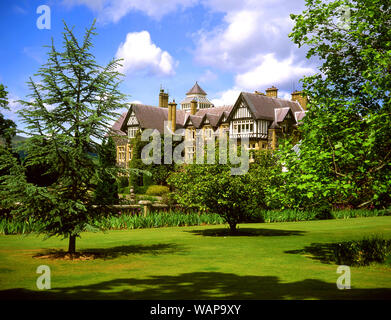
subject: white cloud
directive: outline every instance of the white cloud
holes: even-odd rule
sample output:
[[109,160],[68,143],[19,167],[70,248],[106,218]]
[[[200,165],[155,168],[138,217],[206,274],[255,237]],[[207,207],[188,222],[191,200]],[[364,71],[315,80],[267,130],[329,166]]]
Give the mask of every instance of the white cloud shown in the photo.
[[16,95],[10,92],[8,95],[8,106],[9,110],[5,109],[0,110],[1,114],[2,112],[3,114],[6,119],[10,119],[16,122],[19,120],[19,116],[18,116],[17,112],[22,109],[22,105],[17,101],[21,99]]
[[279,57],[289,54],[296,46],[289,40],[288,35],[294,23],[290,19],[289,14],[297,4],[299,0],[287,2],[288,1],[256,1],[250,0],[236,1],[236,4],[232,6],[226,5],[220,0],[210,0],[202,2],[212,10],[220,11],[225,14],[222,23],[218,25],[212,30],[199,30],[194,36],[194,40],[196,45],[195,56],[196,61],[203,65],[212,66],[231,71],[238,71],[242,72],[251,68],[259,54],[266,54],[272,52],[277,52]]
[[249,89],[258,89],[266,86],[288,84],[293,79],[298,79],[306,75],[312,74],[316,71],[309,67],[304,67],[299,64],[295,64],[294,60],[292,56],[280,61],[275,58],[274,54],[268,54],[262,57],[262,62],[250,70],[246,72],[237,75],[235,79],[237,85]]
[[233,88],[219,93],[220,98],[211,99],[211,101],[216,107],[220,106],[229,105],[233,105],[236,101],[238,97],[242,90],[236,87]]
[[297,13],[302,11],[305,4],[303,0],[294,0],[290,1],[282,0],[244,0],[240,1],[232,0],[201,0],[203,5],[210,10],[224,14],[222,22],[211,29],[203,29],[192,35],[195,45],[195,61],[201,65],[209,67],[212,71],[216,68],[234,74],[235,80],[234,88],[225,92],[241,88],[245,91],[262,90],[274,85],[281,89],[280,93],[285,92],[283,97],[288,97],[293,82],[297,83],[302,76],[314,73],[316,65],[305,58],[305,50],[299,48],[289,39],[288,35],[292,30],[293,22],[290,18],[290,13]]
[[120,58],[125,59],[120,63],[123,65],[119,70],[124,73],[137,72],[146,73],[156,75],[171,75],[175,74],[174,68],[176,63],[170,54],[155,45],[151,40],[149,32],[145,31],[133,32],[127,34],[125,42],[121,43],[116,54],[116,58]]

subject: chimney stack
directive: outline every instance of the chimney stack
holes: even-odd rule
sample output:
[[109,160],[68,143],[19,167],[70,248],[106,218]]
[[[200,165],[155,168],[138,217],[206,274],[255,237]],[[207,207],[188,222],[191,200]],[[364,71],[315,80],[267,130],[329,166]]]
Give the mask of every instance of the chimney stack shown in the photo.
[[191,102],[191,108],[190,113],[191,115],[195,115],[197,111],[197,100],[193,99]]
[[266,92],[266,96],[276,98],[278,97],[278,89],[276,87],[272,86],[272,87],[265,90]]
[[307,98],[302,91],[295,91],[290,95],[292,96],[291,100],[293,101],[297,101],[301,105],[304,110],[307,110]]
[[175,100],[172,101],[174,102],[169,103],[168,106],[168,120],[171,121],[172,127],[172,131],[175,132],[176,128],[176,109],[177,103],[176,105]]
[[159,98],[159,107],[166,108],[168,108],[168,97],[169,99],[168,93],[166,93],[165,94],[164,89],[160,89]]

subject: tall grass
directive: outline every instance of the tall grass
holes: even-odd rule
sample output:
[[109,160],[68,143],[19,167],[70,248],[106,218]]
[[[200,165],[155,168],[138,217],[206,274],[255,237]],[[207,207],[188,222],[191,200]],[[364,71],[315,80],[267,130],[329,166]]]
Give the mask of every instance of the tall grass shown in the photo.
[[223,219],[217,214],[203,214],[199,215],[195,213],[184,214],[178,211],[163,213],[159,212],[155,213],[151,213],[145,217],[144,216],[130,215],[113,216],[99,221],[98,226],[103,229],[109,230],[124,229],[156,228],[162,227],[183,226],[190,226],[206,224],[220,224],[224,223]]
[[37,230],[37,226],[33,223],[31,218],[28,219],[24,221],[19,221],[7,219],[1,219],[0,222],[0,234],[8,235],[15,234],[25,234],[32,233]]
[[[223,219],[217,214],[203,213],[205,214],[190,213],[186,214],[179,211],[172,211],[168,212],[153,212],[145,217],[141,215],[130,215],[124,214],[116,216],[112,216],[95,222],[96,227],[105,230],[135,229],[148,228],[153,228],[179,226],[190,226],[208,224],[220,224],[224,223]],[[24,222],[2,219],[4,220],[0,220],[0,234],[8,235],[11,234],[25,234],[35,232],[37,229],[37,223],[32,223],[32,218]]]
[[[153,228],[179,226],[191,226],[207,224],[211,225],[216,224],[223,224],[224,220],[217,214],[206,213],[200,214],[194,212],[184,213],[179,210],[165,212],[151,212],[148,216],[125,214],[105,218],[95,223],[100,229],[108,230]],[[253,213],[246,222],[252,222],[257,223],[264,222],[268,223],[275,222],[285,222],[304,221],[324,219],[346,219],[360,217],[367,217],[391,215],[391,209],[375,210],[360,209],[358,210],[341,210],[328,212],[310,211],[303,211],[291,209],[285,210],[259,210]],[[0,219],[0,234],[25,234],[35,232],[38,225],[33,223],[31,218],[23,222],[4,219]]]
[[316,210],[298,210],[294,209],[278,210],[259,210],[253,213],[248,222],[283,222],[306,221],[326,219],[345,219],[361,217],[365,217],[384,216],[391,215],[391,208],[389,209],[381,209],[375,210],[363,209],[359,209],[335,210],[328,212]]

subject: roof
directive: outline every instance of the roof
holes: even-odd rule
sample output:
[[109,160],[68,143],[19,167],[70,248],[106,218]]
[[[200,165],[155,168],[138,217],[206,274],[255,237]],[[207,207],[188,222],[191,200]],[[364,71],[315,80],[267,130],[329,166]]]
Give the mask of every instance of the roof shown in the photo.
[[275,109],[284,108],[289,108],[293,113],[305,111],[298,102],[279,98],[268,97],[263,95],[252,93],[242,92],[241,95],[248,105],[252,113],[256,119],[275,120]]
[[285,117],[286,117],[290,110],[290,108],[288,107],[283,108],[275,109],[275,121],[280,122],[284,121]]
[[205,91],[198,85],[198,82],[196,82],[192,88],[186,93],[186,95],[199,94],[203,95],[207,95]]
[[120,135],[122,136],[127,134],[121,130],[122,125],[124,122],[126,116],[128,112],[127,111],[123,113],[122,113],[118,120],[112,125],[111,129],[111,133],[115,135]]
[[208,100],[209,99],[205,96],[188,96],[184,98],[185,99],[181,101],[181,104],[189,104],[194,100],[198,102],[196,103],[201,103],[208,104],[212,106],[214,105]]
[[209,108],[199,109],[196,114],[196,116],[202,116],[207,113],[209,114],[218,115],[219,117],[225,112],[231,112],[233,105],[225,105],[225,106]]
[[201,124],[204,117],[203,116],[189,115],[188,120],[191,121],[191,122],[195,128],[199,128]]
[[296,122],[299,122],[304,118],[306,111],[299,111],[301,112],[297,112],[293,113],[295,114]]
[[207,120],[208,119],[211,126],[215,127],[217,126],[220,119],[220,115],[208,113],[206,115]]
[[[128,120],[130,116],[132,110],[133,110],[141,128],[146,129],[157,129],[160,133],[164,133],[164,122],[168,120],[168,108],[139,104],[131,104],[128,111],[121,115],[121,118],[116,121],[115,126],[115,130],[119,131],[124,133],[120,135],[126,135],[127,125]],[[185,111],[177,109],[176,112],[176,124],[177,128],[182,128],[185,121],[186,114]]]

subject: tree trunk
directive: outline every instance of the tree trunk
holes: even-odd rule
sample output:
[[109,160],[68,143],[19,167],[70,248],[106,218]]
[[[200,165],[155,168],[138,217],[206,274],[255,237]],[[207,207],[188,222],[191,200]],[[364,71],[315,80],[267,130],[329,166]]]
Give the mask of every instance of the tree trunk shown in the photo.
[[70,235],[69,238],[68,254],[69,253],[74,254],[76,251],[76,236],[74,235]]
[[230,229],[230,233],[232,234],[236,234],[237,230],[236,227],[237,223],[235,222],[229,222]]

